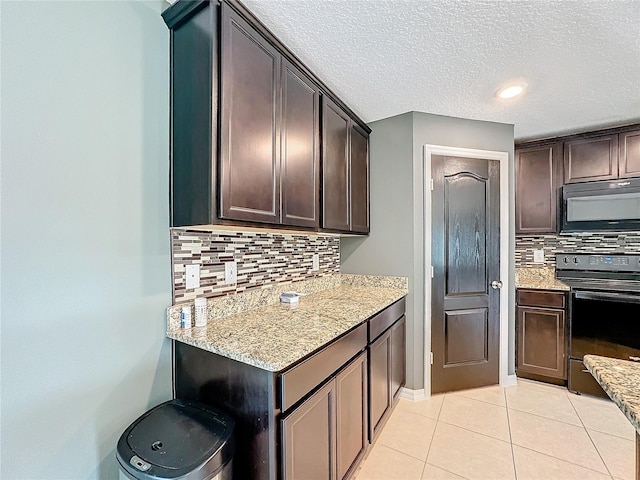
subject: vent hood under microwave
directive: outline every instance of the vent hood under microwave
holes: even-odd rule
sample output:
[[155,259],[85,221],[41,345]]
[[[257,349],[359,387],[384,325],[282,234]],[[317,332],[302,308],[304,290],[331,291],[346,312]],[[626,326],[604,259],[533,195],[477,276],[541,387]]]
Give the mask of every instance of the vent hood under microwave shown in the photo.
[[640,178],[632,178],[609,181],[603,181],[569,184],[562,187],[562,225],[561,232],[619,231],[626,231],[631,230],[640,231]]

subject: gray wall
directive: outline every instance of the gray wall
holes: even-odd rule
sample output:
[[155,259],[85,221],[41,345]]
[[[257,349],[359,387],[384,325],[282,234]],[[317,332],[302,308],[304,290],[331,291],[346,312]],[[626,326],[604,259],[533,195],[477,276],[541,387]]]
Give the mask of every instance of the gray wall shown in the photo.
[[113,447],[124,428],[144,410],[171,397],[170,343],[164,337],[165,309],[171,302],[168,218],[168,31],[160,16],[162,2],[2,2],[1,7],[1,279],[1,422],[2,436],[0,477],[8,479],[31,478],[118,478]]
[[[423,145],[428,144],[509,152],[510,165],[513,165],[514,138],[512,125],[461,119],[417,112],[410,113],[372,123],[371,160],[371,202],[372,216],[370,237],[363,239],[342,239],[342,272],[347,273],[371,273],[391,275],[399,274],[409,277],[410,293],[407,300],[407,388],[420,389],[424,387],[424,307],[424,257],[423,206],[424,196]],[[509,333],[509,372],[514,373],[515,330],[514,293],[510,290]],[[513,286],[514,231],[506,232],[510,240],[510,281]],[[390,189],[401,198],[393,203],[402,202],[410,211],[399,213],[396,205],[388,203]],[[510,225],[513,225],[513,169],[510,173]],[[410,162],[411,172],[401,178],[390,173],[397,169],[406,171]],[[411,160],[406,159],[407,145],[399,145],[405,141],[411,141]],[[400,239],[399,248],[395,248],[391,237]],[[396,262],[403,267],[394,269]]]
[[413,196],[412,187],[413,169],[412,112],[371,123],[370,150],[370,186],[371,234],[367,237],[341,237],[341,272],[346,273],[353,273],[402,276],[409,277],[409,293],[407,297],[407,347],[409,358],[407,365],[407,388],[421,388],[422,380],[417,385],[414,380],[414,352],[413,341],[416,337],[413,306],[415,302],[414,293],[414,270],[415,266],[413,248]]

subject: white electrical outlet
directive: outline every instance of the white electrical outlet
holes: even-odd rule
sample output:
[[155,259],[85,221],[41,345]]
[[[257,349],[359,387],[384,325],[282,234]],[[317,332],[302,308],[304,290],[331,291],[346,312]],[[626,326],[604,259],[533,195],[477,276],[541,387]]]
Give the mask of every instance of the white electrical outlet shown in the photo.
[[312,257],[312,271],[316,271],[319,270],[319,255],[318,253],[314,253]]
[[533,262],[539,264],[544,264],[545,262],[544,250],[540,249],[534,249],[533,252]]
[[196,264],[187,264],[186,267],[186,288],[191,289],[200,288],[200,265]]
[[230,284],[237,283],[237,261],[225,262],[225,283]]

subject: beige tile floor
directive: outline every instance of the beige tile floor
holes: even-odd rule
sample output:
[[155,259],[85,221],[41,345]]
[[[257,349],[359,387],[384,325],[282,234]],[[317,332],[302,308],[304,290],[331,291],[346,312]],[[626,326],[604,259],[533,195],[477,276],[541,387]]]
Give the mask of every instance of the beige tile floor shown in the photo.
[[437,395],[420,402],[400,400],[375,444],[355,476],[356,480],[380,479],[387,480],[465,479],[497,480],[506,479],[529,480],[635,480],[635,430],[612,402],[594,397],[575,395],[560,387],[519,379],[518,385],[504,388],[495,386]]

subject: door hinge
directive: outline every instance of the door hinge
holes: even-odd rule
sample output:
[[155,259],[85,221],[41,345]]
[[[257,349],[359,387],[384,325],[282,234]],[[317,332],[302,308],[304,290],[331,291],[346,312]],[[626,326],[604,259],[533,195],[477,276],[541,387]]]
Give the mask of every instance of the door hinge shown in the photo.
[[430,364],[433,365],[434,361],[434,359],[433,352],[430,352]]
[[434,180],[432,177],[430,180],[430,190],[433,191],[434,189]]
[[429,267],[431,268],[431,277],[433,280],[434,276],[434,268],[433,266]]

